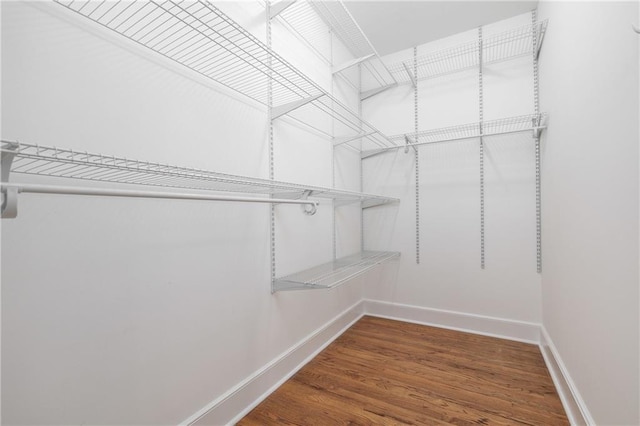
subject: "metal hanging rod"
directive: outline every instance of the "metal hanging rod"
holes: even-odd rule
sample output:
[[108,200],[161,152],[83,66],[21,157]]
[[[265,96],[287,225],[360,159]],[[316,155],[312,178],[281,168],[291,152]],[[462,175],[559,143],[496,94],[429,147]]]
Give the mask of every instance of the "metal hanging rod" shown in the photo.
[[[363,208],[367,208],[397,202],[398,199],[349,191],[241,176],[190,168],[133,160],[125,158],[39,145],[1,140],[0,149],[2,164],[2,184],[7,185],[5,193],[10,190],[17,193],[16,184],[10,183],[10,174],[25,174],[87,181],[134,185],[166,189],[179,189],[255,195],[268,195],[270,202],[280,202],[272,200],[296,200],[298,204],[309,206],[314,204],[305,197],[336,200],[339,204],[360,203]],[[23,192],[30,192],[27,186],[21,185]],[[249,197],[253,202],[257,198]],[[140,191],[150,193],[146,189]]]
[[634,24],[632,24],[632,28],[634,31],[635,32],[638,34],[640,34],[640,28],[638,27]]
[[185,2],[176,0],[143,2],[125,0],[107,1],[91,0],[83,2],[64,0],[54,0],[59,4],[165,57],[260,103],[267,105],[266,81],[271,80],[273,106],[282,106],[306,100],[321,111],[328,114],[344,125],[348,134],[358,134],[363,127],[370,134],[364,138],[368,146],[388,147],[394,144],[382,133],[328,93],[287,61],[209,2],[202,0]]
[[[530,56],[533,37],[535,31],[537,44],[536,51],[537,56],[541,48],[548,21],[539,22],[514,28],[489,37],[484,37],[482,45],[482,59],[484,65],[497,63],[525,56]],[[451,47],[421,55],[418,59],[418,70],[416,78],[418,80],[433,78],[477,68],[480,55],[478,51],[479,47],[478,40],[474,39]],[[389,65],[390,71],[399,82],[410,84],[411,80],[407,75],[405,67],[409,62],[400,62]]]
[[[471,123],[441,128],[425,130],[417,133],[417,138],[412,139],[414,133],[410,132],[392,136],[390,138],[396,141],[405,141],[409,136],[410,146],[415,146],[456,141],[509,134],[525,132],[532,132],[534,137],[539,136],[540,132],[546,128],[547,114],[532,114],[487,121]],[[367,158],[397,149],[401,148],[405,148],[404,144],[402,147],[364,151],[362,153],[362,159]]]
[[[183,200],[218,201],[256,203],[283,204],[293,204],[302,205],[305,213],[311,215],[316,213],[319,202],[307,200],[298,200],[271,198],[243,197],[239,196],[186,193],[116,189],[112,189],[66,186],[0,182],[1,191],[6,197],[3,208],[3,217],[15,217],[17,210],[15,195],[22,193],[73,195],[118,197],[139,198]],[[4,212],[11,212],[9,215]]]

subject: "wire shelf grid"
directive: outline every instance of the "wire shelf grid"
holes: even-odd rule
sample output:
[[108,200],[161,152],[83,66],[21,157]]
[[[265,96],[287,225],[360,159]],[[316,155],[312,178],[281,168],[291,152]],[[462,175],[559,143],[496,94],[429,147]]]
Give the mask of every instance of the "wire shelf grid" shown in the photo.
[[360,58],[373,55],[372,58],[362,63],[363,67],[380,86],[387,86],[396,83],[396,80],[384,63],[380,60],[380,56],[346,7],[342,1],[330,1],[332,2],[312,0],[310,4],[318,15],[320,16],[347,48],[356,58]]
[[276,279],[274,286],[275,291],[310,289],[322,289],[333,288],[369,271],[376,266],[400,257],[400,252],[388,252],[365,251],[351,256],[344,257],[300,272]]
[[274,195],[282,198],[301,199],[307,196],[314,198],[335,200],[344,203],[361,202],[364,208],[399,201],[393,198],[314,186],[304,185],[222,173],[192,168],[180,167],[157,163],[138,161],[125,158],[38,145],[13,142],[2,140],[0,150],[4,153],[15,153],[11,168],[12,173],[74,179],[78,180],[168,188],[256,195]]
[[[479,55],[479,41],[476,39],[447,48],[422,55],[418,58],[417,80],[434,78],[478,67]],[[532,55],[532,48],[534,31],[538,34],[537,39],[542,39],[539,35],[546,30],[547,20],[539,22],[534,26],[530,24],[514,28],[483,39],[482,46],[483,50],[482,55],[484,65],[511,60],[521,56]],[[389,70],[399,83],[411,83],[411,78],[406,71],[408,66],[413,65],[402,61],[389,65]]]
[[[399,144],[404,143],[414,146],[455,141],[470,139],[531,131],[538,131],[546,128],[547,114],[535,114],[516,116],[480,122],[476,122],[440,128],[425,130],[417,133],[417,140],[415,132],[406,133],[390,136],[391,139]],[[377,150],[370,150],[362,153],[363,159],[379,153],[389,151],[389,149],[381,149]]]
[[283,105],[316,97],[321,100],[312,102],[322,111],[345,124],[355,136],[363,127],[368,130],[366,138],[375,146],[393,146],[392,142],[374,127],[363,121],[360,117],[305,76],[297,69],[209,2],[204,0],[184,1],[173,0],[141,2],[125,0],[105,1],[92,0],[81,2],[65,0],[54,0],[59,4],[155,52],[262,104],[267,105],[267,79],[271,77],[273,84],[273,105]]

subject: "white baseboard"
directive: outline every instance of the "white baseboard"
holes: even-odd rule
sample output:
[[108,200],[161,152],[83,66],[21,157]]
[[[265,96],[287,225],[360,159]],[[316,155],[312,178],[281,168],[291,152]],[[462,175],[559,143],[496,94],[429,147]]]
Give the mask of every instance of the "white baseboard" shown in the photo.
[[226,393],[212,402],[183,422],[182,425],[219,425],[232,424],[238,421],[364,315],[368,315],[501,338],[539,345],[545,361],[568,417],[572,425],[591,425],[595,424],[567,371],[554,345],[545,329],[540,324],[451,311],[371,300],[361,300],[334,318],[325,325],[260,369]]
[[540,340],[540,324],[492,317],[451,311],[371,300],[364,300],[364,313],[368,315],[450,329],[529,343],[538,344]]
[[363,316],[363,302],[359,301],[294,346],[289,349],[220,397],[208,404],[199,411],[180,424],[186,425],[221,425],[232,424],[238,421],[320,352],[354,323]]
[[569,419],[572,425],[596,425],[588,410],[582,398],[568,372],[555,346],[544,326],[541,326],[540,348],[546,364]]

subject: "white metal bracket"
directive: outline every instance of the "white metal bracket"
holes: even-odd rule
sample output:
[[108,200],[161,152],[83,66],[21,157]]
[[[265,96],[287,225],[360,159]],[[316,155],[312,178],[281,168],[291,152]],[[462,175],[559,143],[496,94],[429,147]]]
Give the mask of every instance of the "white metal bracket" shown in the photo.
[[[18,188],[7,188],[3,187],[1,193],[2,191],[1,218],[13,218],[17,217],[17,201],[19,192]],[[5,183],[9,182],[9,178],[11,169],[12,162],[16,155],[18,144],[10,144],[3,149],[1,154],[0,175],[2,182]]]
[[407,73],[408,74],[414,88],[418,87],[417,86],[417,83],[416,76],[414,76],[414,75],[407,64],[403,62],[403,65]]
[[273,19],[280,14],[286,9],[290,6],[296,2],[296,0],[282,0],[270,7],[269,18],[269,19]]
[[385,91],[398,85],[396,82],[392,84],[373,89],[365,91],[361,93],[360,100],[363,101],[367,99]]
[[334,75],[359,64],[366,61],[371,58],[375,56],[375,54],[371,54],[355,59],[354,59],[343,64],[337,67],[333,67],[332,74],[335,74]]
[[414,143],[408,135],[405,135],[405,148],[404,152],[407,153],[409,152],[409,147],[411,146],[413,149],[415,153],[417,153],[417,149],[415,145],[414,147]]
[[362,160],[376,156],[390,151],[387,149],[371,149],[373,150],[362,151],[361,154],[361,158]]
[[355,140],[372,135],[374,132],[363,132],[352,136],[340,137],[334,137],[333,139],[334,147],[336,147],[352,141]]
[[[305,204],[301,206],[303,213],[310,216],[316,214],[317,210],[318,203],[312,204],[314,205]],[[313,192],[312,190],[305,190],[301,198],[303,200],[307,200],[309,196],[311,196]]]
[[536,55],[536,61],[539,57],[539,56],[543,41],[546,32],[547,22],[548,21],[545,21],[541,23],[539,31],[537,38]]
[[533,138],[536,139],[540,138],[541,133],[542,131],[545,127],[545,123],[543,122],[544,118],[542,116],[538,115],[532,119],[532,128]]
[[280,117],[289,113],[294,110],[299,108],[317,99],[325,94],[319,94],[317,95],[295,101],[283,105],[277,106],[272,108],[272,121]]

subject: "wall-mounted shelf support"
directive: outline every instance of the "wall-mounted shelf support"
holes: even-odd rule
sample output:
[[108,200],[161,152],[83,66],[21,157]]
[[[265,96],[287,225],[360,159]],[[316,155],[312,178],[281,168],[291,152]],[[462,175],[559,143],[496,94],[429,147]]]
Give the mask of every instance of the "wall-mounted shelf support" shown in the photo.
[[[318,202],[313,202],[313,203],[309,203],[301,204],[301,207],[304,214],[309,215],[314,215],[317,211]],[[307,200],[309,196],[313,194],[313,190],[305,190],[301,198],[301,200]]]
[[395,87],[399,85],[397,83],[393,83],[388,85],[372,89],[367,91],[361,92],[360,100],[363,101],[374,96],[387,90]]
[[416,78],[413,73],[409,68],[409,66],[405,63],[403,62],[402,64],[407,74],[408,75],[413,87],[416,88],[417,86],[417,82]]
[[337,74],[357,65],[375,56],[375,54],[371,54],[358,58],[356,58],[341,65],[336,67],[332,70],[332,74]]
[[272,121],[295,110],[323,96],[323,94],[318,94],[310,97],[298,100],[282,105],[276,106],[272,108]]
[[285,10],[296,2],[296,0],[282,0],[277,3],[273,5],[270,6],[269,17],[269,19],[273,19],[283,12]]
[[361,138],[366,137],[373,134],[373,132],[362,132],[356,135],[343,137],[337,137],[333,138],[334,146],[335,147],[348,143]]
[[415,141],[414,139],[413,141],[409,135],[405,135],[405,147],[404,151],[406,155],[409,151],[409,147],[413,148],[414,152],[417,153],[417,149],[414,145]]
[[547,20],[541,22],[540,23],[537,30],[537,35],[536,40],[537,44],[536,48],[535,59],[538,60],[546,30],[548,22]]
[[[2,192],[1,217],[4,218],[15,218],[17,215],[17,209],[18,189],[11,187],[8,188],[2,187],[1,194]],[[12,163],[16,155],[18,144],[7,144],[7,148],[2,151],[1,156],[0,175],[2,182],[8,182],[10,174]]]

